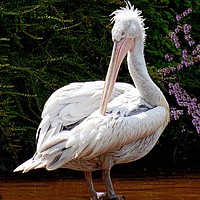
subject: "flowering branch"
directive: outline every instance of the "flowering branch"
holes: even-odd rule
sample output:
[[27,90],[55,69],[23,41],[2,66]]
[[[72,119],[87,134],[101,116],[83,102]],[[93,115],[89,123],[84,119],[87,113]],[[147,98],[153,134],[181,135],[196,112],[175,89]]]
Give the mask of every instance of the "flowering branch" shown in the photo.
[[[162,73],[163,77],[170,76],[174,78],[172,79],[176,79],[176,75],[172,72],[177,71],[179,71],[185,68],[192,66],[196,63],[200,61],[200,45],[194,45],[196,44],[190,34],[192,27],[191,25],[187,24],[180,25],[181,20],[192,12],[192,8],[189,8],[181,14],[180,15],[176,15],[176,19],[179,24],[176,27],[173,32],[170,32],[168,36],[169,36],[170,40],[173,41],[175,48],[180,49],[181,55],[179,62],[178,61],[176,65],[165,68],[162,69]],[[187,114],[188,114],[192,116],[192,122],[195,127],[197,131],[197,133],[200,133],[200,104],[198,103],[196,98],[192,98],[188,95],[186,91],[182,89],[178,83],[171,83],[171,82],[168,84],[169,88],[169,94],[175,96],[176,101],[179,106],[188,108],[187,109]],[[171,111],[171,115],[174,120],[178,120],[183,113],[183,110],[178,109],[172,106]],[[169,62],[173,62],[174,60],[174,56],[168,53],[165,55],[165,59]],[[189,45],[188,46],[187,48],[182,48],[183,44]],[[179,34],[184,40],[182,43],[180,40]]]
[[[191,52],[191,54],[189,54],[187,49],[183,49],[182,52],[182,57],[181,62],[178,62],[178,64],[169,68],[162,68],[163,76],[165,76],[176,70],[178,70],[178,71],[184,68],[184,67],[188,67],[193,65],[200,60],[200,54],[199,56],[200,50],[200,45],[193,46],[195,45],[195,41],[193,39],[190,34],[192,26],[187,24],[182,25],[184,26],[178,25],[177,25],[173,32],[170,32],[168,36],[169,36],[170,40],[174,42],[174,44],[177,49],[181,48],[181,43],[179,38],[177,34],[181,34],[182,33],[184,34],[184,38],[187,43],[190,46],[188,47],[193,47],[193,49]],[[180,15],[176,15],[177,22],[178,21],[179,21],[189,14],[190,12],[191,14],[192,10],[190,7],[189,9],[183,12],[184,13]],[[167,53],[165,56],[165,59],[169,62],[173,61],[174,57],[171,55]]]
[[[193,119],[192,122],[194,126],[195,126],[198,133],[200,133],[200,104],[197,103],[197,99],[196,98],[192,98],[182,89],[178,83],[172,84],[174,83],[169,83],[169,93],[170,95],[174,95],[179,106],[186,107],[187,107],[187,113],[191,115]],[[171,113],[172,117],[176,120],[178,120],[181,114],[182,116],[183,114],[183,110],[177,110],[176,108],[172,108]]]

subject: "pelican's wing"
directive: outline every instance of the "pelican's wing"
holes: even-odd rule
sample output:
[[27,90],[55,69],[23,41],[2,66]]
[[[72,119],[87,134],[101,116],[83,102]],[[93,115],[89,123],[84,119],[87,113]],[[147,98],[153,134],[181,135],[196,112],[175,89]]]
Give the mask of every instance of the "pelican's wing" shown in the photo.
[[[36,136],[37,140],[37,151],[41,145],[47,141],[52,137],[60,132],[64,130],[70,130],[77,125],[92,113],[98,109],[104,82],[102,81],[98,81],[94,82],[72,83],[59,89],[53,93],[47,101],[44,107],[42,114],[42,120],[38,128]],[[127,89],[133,88],[131,85],[123,83],[116,83],[111,99],[123,93]]]
[[127,100],[130,96],[126,94],[127,98],[126,100],[120,96],[114,99],[108,106],[108,113],[104,116],[100,115],[98,111],[95,112],[87,118],[81,123],[70,131],[64,131],[53,137],[49,141],[44,143],[39,150],[41,162],[44,163],[47,169],[52,170],[57,168],[74,159],[91,159],[106,153],[118,150],[124,146],[138,140],[146,137],[156,132],[162,133],[167,124],[169,115],[163,106],[152,107],[141,98],[136,98],[134,102]]
[[[37,140],[37,149],[35,155],[30,159],[15,169],[15,171],[27,171],[36,168],[45,167],[47,163],[51,161],[56,158],[54,146],[58,151],[56,154],[62,154],[62,148],[64,150],[66,141],[70,138],[72,139],[79,134],[80,138],[82,134],[81,126],[83,129],[84,133],[92,131],[91,128],[96,128],[89,125],[90,121],[86,120],[89,115],[97,110],[99,107],[101,95],[104,83],[103,81],[95,81],[97,82],[72,83],[59,89],[53,93],[47,101],[44,107],[42,114],[42,120],[38,128],[36,136]],[[124,83],[116,83],[111,97],[111,100],[116,97],[123,93],[127,90],[134,89],[134,86]],[[41,153],[45,146],[50,147],[48,152],[44,157]],[[50,152],[54,152],[53,155],[49,154]]]

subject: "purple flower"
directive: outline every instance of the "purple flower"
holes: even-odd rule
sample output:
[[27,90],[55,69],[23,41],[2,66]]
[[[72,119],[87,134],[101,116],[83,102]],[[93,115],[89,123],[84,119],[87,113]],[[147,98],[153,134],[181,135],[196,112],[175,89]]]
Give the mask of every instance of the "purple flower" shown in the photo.
[[193,50],[192,53],[192,55],[196,55],[197,54],[197,50]]
[[174,43],[176,48],[179,48],[180,46],[179,39],[176,34],[175,32],[171,32],[169,33],[169,37]]
[[192,12],[192,8],[188,8],[187,11],[188,14]]
[[174,120],[178,120],[181,114],[182,116],[183,114],[183,110],[178,110],[174,107],[172,107],[171,110],[171,115]]
[[194,65],[194,61],[191,60],[189,63],[189,65]]
[[177,26],[174,30],[175,33],[179,33],[181,30],[179,26]]
[[173,60],[173,56],[169,54],[165,54],[165,59],[170,62],[171,61]]
[[181,16],[180,15],[176,15],[176,20],[179,21],[181,20]]
[[191,46],[195,45],[195,41],[191,40],[189,42],[188,40],[188,45]]
[[185,40],[189,41],[191,38],[191,36],[189,35],[184,35]]
[[182,52],[182,56],[183,60],[187,60],[188,58],[188,54],[186,49],[185,48]]
[[163,76],[167,76],[165,75],[170,74],[170,69],[166,68],[164,68],[162,69],[163,75]]
[[179,39],[176,37],[173,38],[174,43],[178,43]]
[[174,67],[171,67],[170,69],[172,72],[176,70],[176,67],[172,66]]
[[180,43],[175,43],[175,47],[177,48],[180,48]]
[[188,12],[187,14],[187,11],[184,11],[182,14],[184,17],[187,16]]
[[190,66],[189,62],[186,62],[184,63],[186,67],[189,67]]
[[191,25],[185,24],[183,26],[183,30],[185,34],[186,34],[190,33],[191,27],[192,29]]
[[169,35],[169,36],[172,40],[175,36],[176,38],[176,33],[174,32],[170,32]]
[[183,68],[183,65],[179,63],[177,66],[177,69],[180,70]]
[[192,8],[188,8],[187,10],[187,14],[190,14],[192,12]]

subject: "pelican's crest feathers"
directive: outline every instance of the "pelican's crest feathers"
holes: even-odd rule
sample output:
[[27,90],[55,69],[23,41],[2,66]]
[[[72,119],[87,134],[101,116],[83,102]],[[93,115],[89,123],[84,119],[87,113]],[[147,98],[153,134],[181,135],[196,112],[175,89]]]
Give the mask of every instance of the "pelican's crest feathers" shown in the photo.
[[113,16],[111,20],[111,23],[113,23],[119,19],[119,20],[122,19],[133,19],[138,21],[140,25],[142,31],[143,37],[144,41],[146,36],[145,32],[146,28],[147,30],[147,26],[145,29],[144,24],[144,20],[145,20],[141,14],[143,12],[137,9],[138,8],[134,9],[134,5],[130,5],[132,4],[128,1],[124,1],[126,2],[126,7],[122,7],[119,9],[113,12],[110,16]]

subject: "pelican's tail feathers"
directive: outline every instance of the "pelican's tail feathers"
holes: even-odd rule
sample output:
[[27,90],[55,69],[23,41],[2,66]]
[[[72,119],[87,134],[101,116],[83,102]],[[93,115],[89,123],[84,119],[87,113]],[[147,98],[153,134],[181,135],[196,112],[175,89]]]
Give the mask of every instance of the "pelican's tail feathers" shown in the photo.
[[33,169],[41,168],[45,168],[46,164],[46,162],[41,158],[43,157],[36,158],[38,157],[36,153],[34,156],[25,162],[23,163],[14,170],[14,172],[17,172],[22,171],[24,173],[29,171]]
[[16,168],[14,171],[15,172],[23,171],[24,173],[24,169],[32,163],[32,159],[34,158],[32,158],[28,160]]

